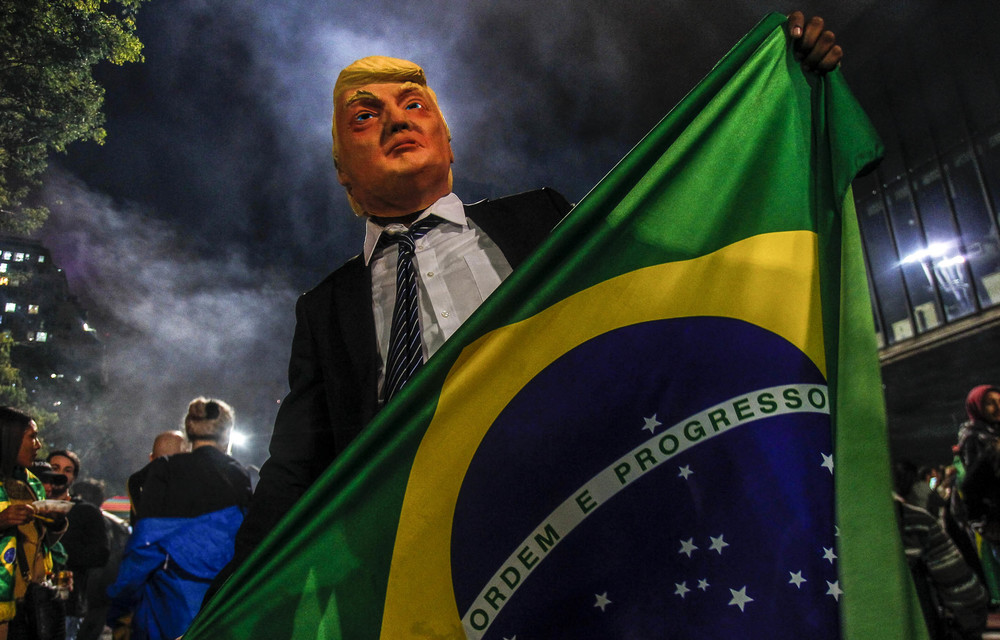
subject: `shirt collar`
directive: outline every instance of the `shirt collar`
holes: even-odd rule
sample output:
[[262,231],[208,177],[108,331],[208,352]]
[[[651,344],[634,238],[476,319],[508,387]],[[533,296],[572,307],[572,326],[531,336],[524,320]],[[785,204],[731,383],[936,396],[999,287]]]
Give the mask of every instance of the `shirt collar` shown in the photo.
[[[451,193],[441,198],[421,213],[417,220],[421,220],[433,214],[448,222],[464,227],[468,226],[463,203],[456,194]],[[375,251],[380,236],[386,228],[367,218],[363,254],[365,264],[368,265]]]

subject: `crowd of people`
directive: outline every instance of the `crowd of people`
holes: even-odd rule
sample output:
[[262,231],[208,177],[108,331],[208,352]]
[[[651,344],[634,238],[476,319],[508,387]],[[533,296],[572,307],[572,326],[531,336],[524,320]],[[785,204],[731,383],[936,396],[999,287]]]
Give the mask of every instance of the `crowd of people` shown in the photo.
[[0,406],[0,640],[96,640],[110,637],[137,640],[173,640],[183,635],[198,611],[210,583],[233,555],[233,541],[252,494],[249,471],[228,454],[235,411],[223,401],[200,397],[191,402],[183,421],[185,430],[163,432],[154,441],[149,464],[133,474],[128,483],[132,505],[130,524],[103,510],[104,490],[101,480],[81,479],[82,463],[75,451],[50,450],[45,460],[35,460],[42,445],[33,418],[15,409]]
[[[99,508],[104,499],[101,481],[81,479],[82,462],[71,450],[50,450],[44,461],[34,459],[41,447],[34,420],[13,408],[0,408],[0,639],[37,638],[92,640],[110,636],[138,640],[173,640],[182,636],[197,613],[213,580],[233,557],[233,543],[252,497],[249,471],[228,454],[235,411],[225,402],[201,397],[191,401],[184,419],[184,430],[162,432],[154,441],[149,463],[128,479],[132,507],[130,524]],[[903,544],[932,639],[950,640],[982,638],[989,609],[1000,609],[1000,387],[984,385],[971,389],[966,401],[967,421],[959,428],[952,465],[919,467],[906,461],[896,461],[893,468],[894,496]],[[56,593],[56,607],[50,611],[58,621],[58,629],[38,618],[47,611],[31,600],[32,585],[46,585]]]
[[1000,610],[1000,386],[980,385],[970,390],[965,401],[966,421],[959,427],[950,465],[920,467],[906,460],[895,461],[893,471],[894,488],[904,546],[932,638],[957,639],[981,638],[990,611]]

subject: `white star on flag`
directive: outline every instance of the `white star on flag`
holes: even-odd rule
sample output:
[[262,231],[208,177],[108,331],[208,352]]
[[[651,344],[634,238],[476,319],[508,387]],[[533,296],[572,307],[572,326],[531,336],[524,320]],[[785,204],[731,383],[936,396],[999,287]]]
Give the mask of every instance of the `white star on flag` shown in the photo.
[[691,590],[686,586],[686,581],[681,583],[675,583],[675,590],[674,594],[679,596],[684,600],[686,593]]
[[606,597],[608,592],[601,594],[595,594],[596,599],[596,603],[593,605],[597,608],[601,608],[602,612],[605,611],[606,606],[612,602]]
[[823,557],[827,560],[832,564],[834,560],[838,557],[834,552],[833,548],[828,548],[824,547],[824,552]]
[[801,584],[808,581],[802,576],[802,570],[797,572],[790,572],[790,578],[789,583],[793,584],[799,589],[801,589]]
[[746,604],[754,601],[746,593],[746,585],[739,590],[729,589],[733,597],[728,604],[738,606],[742,613]]
[[839,603],[839,597],[843,592],[839,586],[839,580],[832,582],[827,581],[828,589],[825,595],[832,595]]
[[684,478],[685,480],[694,472],[690,469],[690,465],[686,465],[682,467],[679,467],[679,472],[678,476]]
[[717,551],[721,556],[723,547],[731,546],[723,540],[723,535],[721,534],[717,537],[710,537],[711,542],[710,549]]
[[681,548],[678,553],[685,554],[691,559],[693,552],[699,548],[693,544],[693,538],[689,538],[687,541],[681,540]]
[[703,591],[707,591],[710,585],[709,584],[707,580],[708,579],[700,579],[698,582],[697,588]]
[[834,461],[832,455],[825,454],[821,454],[823,459],[821,466],[827,468],[831,474],[833,474],[834,468]]
[[661,422],[657,420],[657,415],[654,413],[652,417],[644,418],[644,425],[643,430],[648,430],[651,434],[655,432],[656,427],[663,425]]

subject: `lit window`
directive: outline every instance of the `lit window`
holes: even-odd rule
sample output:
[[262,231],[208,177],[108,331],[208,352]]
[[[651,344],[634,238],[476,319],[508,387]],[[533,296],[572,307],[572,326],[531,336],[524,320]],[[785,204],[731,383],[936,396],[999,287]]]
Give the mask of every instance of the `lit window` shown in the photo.
[[40,263],[44,263],[45,261],[45,256],[43,255],[39,255],[38,258],[38,262]]
[[28,308],[27,313],[30,315],[37,315],[39,312],[39,305],[28,305]]
[[5,262],[1,263],[0,264],[0,273],[6,273],[8,269],[8,264]]
[[36,341],[39,342],[47,342],[47,332],[37,332],[36,335]]
[[5,251],[4,253],[3,251],[3,260],[7,260],[8,261],[12,259],[13,254],[9,251]]
[[14,258],[15,262],[23,262],[25,258],[25,254],[20,252],[15,254]]
[[14,312],[18,309],[16,303],[11,302],[7,302],[5,306],[5,312]]
[[0,286],[5,286],[9,284],[9,279],[7,276],[3,276],[1,277],[0,278]]

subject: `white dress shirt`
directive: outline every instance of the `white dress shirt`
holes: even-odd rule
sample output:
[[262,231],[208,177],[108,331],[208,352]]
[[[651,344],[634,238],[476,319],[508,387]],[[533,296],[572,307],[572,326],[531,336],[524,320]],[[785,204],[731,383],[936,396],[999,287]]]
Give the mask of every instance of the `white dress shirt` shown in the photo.
[[[494,242],[472,221],[465,217],[463,202],[452,192],[437,201],[422,213],[419,219],[434,215],[444,220],[417,241],[414,262],[418,276],[418,284],[421,334],[425,362],[457,330],[512,271],[510,264]],[[374,318],[381,365],[379,376],[379,394],[383,383],[396,291],[396,270],[398,247],[395,243],[383,249],[377,249],[378,239],[383,232],[405,231],[406,226],[393,222],[384,227],[369,219],[366,224],[366,233],[363,257],[371,267]]]

